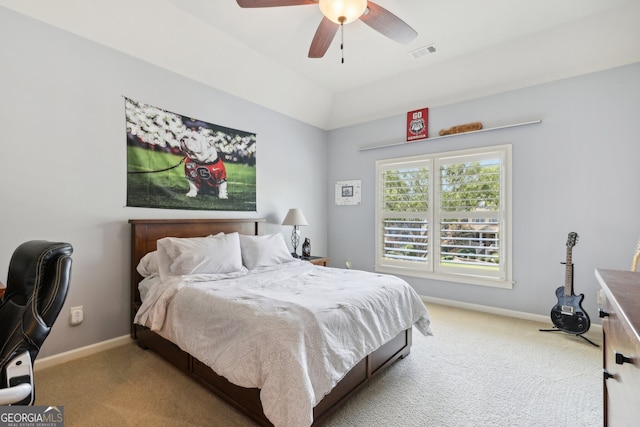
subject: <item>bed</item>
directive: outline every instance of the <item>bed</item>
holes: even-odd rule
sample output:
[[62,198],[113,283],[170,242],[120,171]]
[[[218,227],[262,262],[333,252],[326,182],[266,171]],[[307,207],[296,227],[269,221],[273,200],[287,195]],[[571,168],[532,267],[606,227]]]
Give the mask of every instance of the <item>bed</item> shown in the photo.
[[[166,241],[196,241],[200,238],[236,239],[236,232],[243,243],[243,257],[254,241],[282,237],[278,235],[265,236],[263,232],[264,219],[131,219],[131,335],[143,349],[152,349],[175,366],[208,388],[228,403],[262,426],[288,426],[317,425],[371,379],[410,352],[413,324],[425,335],[430,334],[428,313],[422,304],[414,301],[415,293],[412,289],[397,305],[403,309],[382,317],[400,317],[399,311],[410,311],[411,321],[397,331],[385,325],[382,332],[371,333],[364,325],[355,334],[366,338],[366,342],[351,346],[347,351],[340,345],[297,344],[305,362],[300,367],[289,360],[290,355],[283,350],[275,358],[288,359],[283,366],[259,361],[257,368],[261,376],[266,371],[273,371],[269,380],[261,387],[246,386],[254,374],[245,365],[234,365],[231,372],[225,367],[237,362],[227,354],[231,348],[245,349],[242,355],[265,352],[261,350],[246,350],[247,341],[269,340],[267,332],[242,340],[247,332],[238,332],[233,341],[221,339],[202,348],[200,336],[214,325],[225,325],[224,330],[232,334],[244,324],[247,317],[257,317],[253,312],[249,315],[242,314],[246,304],[264,307],[270,312],[285,311],[288,318],[300,315],[300,324],[310,324],[312,319],[325,316],[329,302],[321,302],[324,283],[336,275],[347,285],[341,287],[347,296],[356,291],[358,287],[371,287],[375,281],[387,280],[384,275],[322,267],[298,260],[275,266],[243,268],[242,273],[223,273],[215,275],[215,281],[207,275],[182,276],[181,280],[160,280],[161,274],[140,274],[140,267],[150,255],[166,249]],[[306,286],[317,294],[310,297],[316,303],[319,314],[285,301],[289,295],[302,293],[290,286],[318,279],[318,286]],[[193,318],[187,329],[175,319],[199,315],[204,311],[223,316],[209,322]],[[279,295],[272,300],[253,293],[250,298],[241,294],[243,286],[257,287]],[[343,335],[343,327],[333,322],[327,329],[334,336]],[[218,308],[221,292],[232,292],[231,299]],[[187,304],[201,303],[212,309],[178,308]],[[303,342],[309,335],[320,336],[326,333],[324,329],[317,331],[304,332]],[[306,379],[296,380],[310,370],[313,385],[306,384]],[[265,326],[282,320],[263,317]],[[328,363],[325,359],[332,361],[326,376],[319,375]],[[283,278],[295,278],[294,283],[280,284]],[[281,339],[272,339],[267,343],[257,343],[264,347]],[[383,284],[381,293],[395,287]],[[279,405],[291,413],[281,415],[282,409],[274,406]],[[334,367],[335,363],[344,364],[343,371]],[[352,354],[355,350],[366,351],[364,355]],[[308,399],[302,397],[306,389],[310,390]],[[242,264],[248,265],[255,261],[243,259]],[[269,326],[267,331],[278,330],[279,326]],[[287,330],[285,337],[297,335]],[[367,310],[367,316],[379,310]],[[206,324],[201,331],[197,333],[200,324]],[[281,383],[274,389],[272,383]]]

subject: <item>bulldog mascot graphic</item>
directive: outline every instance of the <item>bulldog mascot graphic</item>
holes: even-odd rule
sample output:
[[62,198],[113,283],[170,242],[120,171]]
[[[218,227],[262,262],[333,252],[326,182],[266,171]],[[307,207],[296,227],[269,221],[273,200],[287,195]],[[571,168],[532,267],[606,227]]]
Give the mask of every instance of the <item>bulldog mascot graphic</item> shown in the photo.
[[215,148],[213,139],[194,130],[188,130],[180,137],[180,148],[186,155],[184,166],[185,175],[189,185],[189,192],[185,194],[188,197],[195,197],[199,194],[217,194],[219,199],[228,199],[226,169]]

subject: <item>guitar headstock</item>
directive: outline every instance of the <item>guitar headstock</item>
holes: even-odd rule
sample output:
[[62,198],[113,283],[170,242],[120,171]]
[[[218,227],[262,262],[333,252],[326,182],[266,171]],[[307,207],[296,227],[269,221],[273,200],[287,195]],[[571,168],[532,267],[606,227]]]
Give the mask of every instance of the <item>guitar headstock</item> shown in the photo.
[[568,237],[566,245],[568,248],[572,248],[576,243],[578,239],[578,234],[575,232],[570,232],[568,235]]

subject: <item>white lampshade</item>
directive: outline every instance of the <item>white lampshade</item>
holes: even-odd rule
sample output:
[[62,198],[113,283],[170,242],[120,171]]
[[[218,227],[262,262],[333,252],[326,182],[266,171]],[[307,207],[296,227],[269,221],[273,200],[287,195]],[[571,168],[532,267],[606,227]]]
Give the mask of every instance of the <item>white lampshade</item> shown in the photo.
[[335,23],[340,24],[340,18],[343,17],[344,19],[342,23],[346,24],[354,21],[363,15],[367,7],[367,0],[319,0],[319,6],[323,15]]
[[288,211],[288,212],[282,223],[282,225],[304,226],[309,225],[301,209],[293,208]]

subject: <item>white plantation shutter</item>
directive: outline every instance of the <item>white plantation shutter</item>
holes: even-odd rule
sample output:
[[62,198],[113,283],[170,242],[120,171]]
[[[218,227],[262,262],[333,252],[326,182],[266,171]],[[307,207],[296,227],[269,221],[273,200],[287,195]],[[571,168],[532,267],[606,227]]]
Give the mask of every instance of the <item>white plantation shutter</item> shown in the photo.
[[376,216],[376,270],[386,272],[503,287],[511,287],[510,258],[510,145],[399,159],[377,161]]
[[438,159],[439,179],[438,185],[439,205],[437,220],[439,224],[439,260],[436,270],[441,272],[454,273],[504,279],[504,269],[501,260],[501,226],[504,222],[502,204],[504,190],[502,183],[502,166],[505,161],[501,151],[467,154]]
[[429,178],[432,161],[429,159],[419,160],[397,163],[393,163],[381,168],[379,177],[380,181],[380,204],[379,208],[381,219],[378,223],[382,232],[382,243],[381,250],[384,263],[402,268],[412,268],[413,264],[425,265],[430,261],[429,246],[430,188]]

